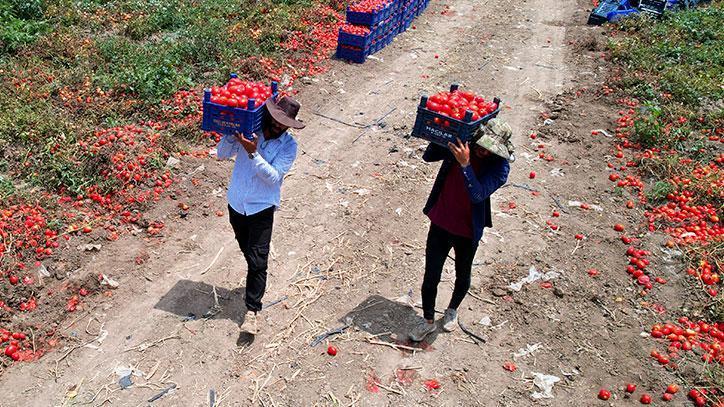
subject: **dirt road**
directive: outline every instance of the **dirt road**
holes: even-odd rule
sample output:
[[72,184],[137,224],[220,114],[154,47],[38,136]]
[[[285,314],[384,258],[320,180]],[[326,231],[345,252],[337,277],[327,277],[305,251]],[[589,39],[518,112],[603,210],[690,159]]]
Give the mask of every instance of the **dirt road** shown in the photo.
[[[569,138],[540,140],[555,157],[553,162],[538,161],[528,134],[540,124],[545,100],[576,86],[587,68],[573,66],[568,42],[583,31],[579,3],[539,0],[518,2],[462,0],[445,4],[435,1],[408,32],[362,66],[333,61],[333,70],[308,82],[300,95],[307,128],[297,134],[302,151],[283,188],[283,204],[276,218],[267,302],[285,299],[262,313],[263,333],[250,343],[237,329],[243,312],[240,284],[245,266],[226,219],[214,213],[225,208],[225,187],[233,163],[188,159],[182,163],[187,172],[176,197],[192,205],[189,217],[179,219],[175,201],[161,204],[150,217],[166,217],[167,229],[163,238],[142,241],[129,235],[86,260],[82,273],[108,273],[122,284],[112,297],[99,299],[93,307],[65,322],[62,332],[78,340],[32,364],[17,365],[0,379],[3,406],[98,405],[140,405],[172,384],[177,388],[152,403],[161,406],[207,406],[211,388],[219,405],[532,405],[533,371],[560,377],[552,399],[541,399],[539,405],[589,405],[600,381],[611,371],[638,373],[636,357],[625,356],[627,342],[637,339],[639,323],[636,313],[617,315],[613,298],[626,293],[613,276],[594,281],[584,273],[591,266],[614,270],[621,257],[609,258],[616,241],[608,227],[615,197],[603,194],[605,140],[589,140],[591,126],[604,126],[584,101],[550,126]],[[500,96],[506,105],[500,115],[514,127],[518,155],[508,185],[493,197],[495,229],[488,230],[476,256],[472,293],[463,304],[460,317],[470,329],[489,339],[480,345],[463,333],[439,334],[414,353],[375,342],[402,343],[417,310],[395,300],[412,290],[412,303],[418,302],[428,222],[421,211],[438,167],[421,162],[422,141],[408,138],[420,94],[439,91],[455,81],[485,96]],[[532,264],[542,271],[560,272],[553,291],[531,283],[520,292],[508,292],[505,286],[526,276]],[[332,339],[340,352],[335,358],[325,354],[326,340],[314,348],[308,345],[316,335],[341,325],[346,316],[353,317],[353,327]],[[519,370],[511,373],[501,367],[518,349],[540,343],[540,349],[515,360]],[[556,206],[555,199],[564,205],[559,233],[551,232],[545,223]],[[136,368],[132,387],[119,390],[117,368]],[[449,297],[453,274],[448,263],[438,302],[441,310]],[[568,200],[584,200],[603,207],[603,212],[584,212],[566,205]],[[422,382],[436,378],[442,389],[427,391]],[[573,233],[585,233],[589,238],[577,250]],[[488,314],[495,329],[477,323]],[[314,112],[342,120],[348,125],[318,116]],[[138,266],[134,259],[148,255],[148,260]],[[606,328],[612,312],[617,326]],[[528,178],[531,169],[540,174],[534,181]],[[203,314],[220,309],[210,320]],[[540,192],[533,196],[523,183]]]

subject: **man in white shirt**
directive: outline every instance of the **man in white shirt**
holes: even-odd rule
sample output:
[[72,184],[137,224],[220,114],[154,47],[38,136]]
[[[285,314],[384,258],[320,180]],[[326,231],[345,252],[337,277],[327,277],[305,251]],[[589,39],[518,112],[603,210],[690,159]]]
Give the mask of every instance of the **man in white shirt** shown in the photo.
[[296,157],[298,144],[288,131],[289,128],[301,129],[306,126],[295,118],[301,105],[291,97],[285,97],[276,102],[270,99],[265,103],[267,109],[261,135],[254,134],[251,140],[241,134],[229,135],[223,137],[217,148],[217,158],[222,160],[237,156],[227,195],[230,220],[237,241],[247,263],[247,272],[245,302],[247,310],[241,330],[256,335],[259,331],[256,315],[262,308],[262,300],[266,287],[268,261],[274,214],[280,203],[280,191],[284,176],[290,169]]

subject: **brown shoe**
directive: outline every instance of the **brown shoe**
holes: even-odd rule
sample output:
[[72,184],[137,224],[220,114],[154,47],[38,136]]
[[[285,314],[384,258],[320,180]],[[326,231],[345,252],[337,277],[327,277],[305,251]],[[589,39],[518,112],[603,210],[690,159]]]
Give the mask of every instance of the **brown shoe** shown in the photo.
[[252,335],[255,335],[259,333],[257,322],[257,316],[255,312],[251,311],[247,311],[244,318],[244,321],[240,329],[243,331],[248,333]]

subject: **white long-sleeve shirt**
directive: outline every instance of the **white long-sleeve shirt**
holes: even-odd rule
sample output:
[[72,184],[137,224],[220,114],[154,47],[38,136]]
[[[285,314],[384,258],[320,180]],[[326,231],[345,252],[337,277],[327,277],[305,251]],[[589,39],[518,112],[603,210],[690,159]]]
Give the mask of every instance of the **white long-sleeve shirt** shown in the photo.
[[244,215],[252,215],[273,206],[279,207],[281,186],[284,176],[291,168],[297,153],[297,143],[290,133],[286,132],[277,138],[266,141],[263,135],[259,135],[259,140],[257,150],[258,154],[254,159],[250,159],[247,152],[234,136],[228,135],[223,137],[217,147],[217,159],[224,160],[236,156],[236,160],[227,194],[228,203],[237,212]]

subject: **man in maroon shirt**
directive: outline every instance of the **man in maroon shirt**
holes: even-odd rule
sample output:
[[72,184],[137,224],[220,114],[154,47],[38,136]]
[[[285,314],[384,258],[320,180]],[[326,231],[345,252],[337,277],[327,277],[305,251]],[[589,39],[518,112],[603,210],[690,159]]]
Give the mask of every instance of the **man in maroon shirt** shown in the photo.
[[425,162],[443,161],[424,211],[431,223],[427,239],[425,273],[422,286],[423,316],[409,334],[412,341],[420,341],[436,330],[434,319],[437,290],[445,261],[451,249],[455,249],[455,263],[456,277],[452,297],[443,317],[442,328],[450,333],[457,326],[457,310],[470,288],[472,263],[485,227],[491,227],[490,195],[506,183],[510,168],[508,161],[513,161],[513,148],[510,142],[511,131],[509,125],[494,118],[486,125],[481,127],[476,133],[472,146],[457,139],[456,144],[448,143],[448,149],[432,143],[428,147],[423,156]]

